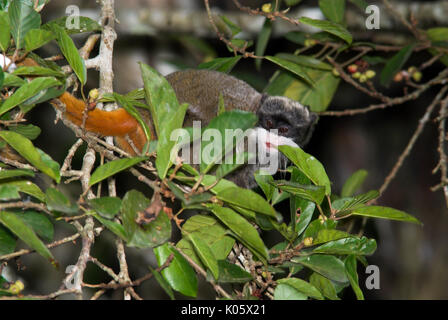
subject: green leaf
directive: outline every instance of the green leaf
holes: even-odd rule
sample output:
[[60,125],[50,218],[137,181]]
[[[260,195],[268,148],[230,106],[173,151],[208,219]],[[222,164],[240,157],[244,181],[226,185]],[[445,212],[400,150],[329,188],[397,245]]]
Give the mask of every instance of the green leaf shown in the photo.
[[58,184],[60,180],[59,165],[47,156],[45,157],[43,153],[33,146],[32,142],[28,139],[17,133],[9,131],[0,131],[0,137],[2,138],[15,150],[24,158],[29,162],[35,167],[53,179],[54,179]]
[[322,164],[314,157],[308,154],[298,147],[284,146],[279,146],[278,149],[289,159],[294,163],[298,169],[316,185],[325,187],[325,194],[330,196],[331,192],[331,185],[328,177]]
[[38,127],[30,124],[28,125],[17,124],[19,125],[10,126],[7,128],[11,131],[18,133],[31,140],[33,140],[37,138],[40,134],[42,130]]
[[99,167],[92,173],[90,181],[88,186],[91,186],[99,182],[116,174],[117,173],[127,169],[143,161],[149,159],[146,157],[136,157],[132,158],[125,158],[111,161],[104,164]]
[[279,53],[275,56],[283,59],[288,60],[302,66],[309,68],[327,71],[332,71],[333,67],[330,65],[321,61],[310,56],[304,55],[298,55],[286,53]]
[[319,0],[319,6],[326,18],[336,23],[342,23],[344,19],[345,5],[345,0]]
[[324,299],[322,295],[316,287],[315,287],[311,284],[310,283],[298,278],[283,278],[285,279],[281,279],[277,280],[277,283],[281,284],[285,284],[290,286],[294,288],[298,291],[304,294],[309,297],[316,298],[314,299],[322,300]]
[[27,82],[21,78],[9,73],[4,73],[5,78],[4,79],[3,86],[6,87],[19,87],[25,84]]
[[349,44],[353,43],[352,42],[352,36],[341,24],[330,21],[313,19],[306,17],[300,17],[299,22],[312,26],[327,32],[336,36],[340,38]]
[[167,244],[165,244],[153,249],[159,266],[163,265],[170,255],[175,255],[169,266],[161,271],[162,274],[165,279],[173,289],[187,296],[196,297],[197,293],[197,280],[196,275],[193,269],[181,254],[175,249]]
[[332,241],[346,238],[353,237],[354,236],[344,231],[333,229],[322,229],[317,232],[317,237],[316,235],[313,239],[313,245],[315,245]]
[[20,199],[20,196],[18,192],[19,191],[17,187],[12,185],[5,184],[0,186],[0,201],[4,201]]
[[325,186],[303,185],[295,182],[291,182],[286,180],[278,180],[271,183],[281,190],[302,198],[306,200],[312,201],[319,205],[320,205],[323,200],[325,196]]
[[0,51],[6,52],[10,44],[10,36],[11,38],[10,31],[10,23],[8,13],[0,10]]
[[437,27],[435,28],[431,28],[427,30],[426,31],[427,34],[431,41],[435,42],[439,42],[448,41],[448,28],[446,27]]
[[266,199],[270,202],[274,194],[275,188],[272,183],[274,179],[271,175],[263,174],[259,173],[261,172],[256,172],[254,176],[257,183],[260,187],[265,195]]
[[297,75],[299,78],[305,81],[312,86],[316,85],[315,84],[313,80],[308,74],[306,70],[301,66],[295,63],[288,60],[283,59],[276,56],[265,56],[265,60],[266,59]]
[[314,202],[309,202],[305,205],[304,209],[301,210],[299,218],[296,224],[295,229],[297,236],[300,236],[307,227],[309,224],[311,220],[316,206]]
[[182,235],[187,236],[194,233],[199,236],[209,246],[217,260],[221,260],[226,259],[232,248],[235,241],[234,239],[226,235],[227,231],[213,216],[195,215],[187,220],[182,226]]
[[238,206],[246,209],[261,213],[276,219],[277,215],[275,209],[262,197],[256,193],[251,190],[238,187],[224,189],[217,193],[217,198],[221,200]]
[[353,211],[351,215],[357,215],[369,217],[378,218],[408,222],[418,224],[422,224],[418,219],[414,217],[409,214],[402,211],[387,207],[377,206],[368,206],[360,208]]
[[26,35],[24,39],[26,52],[27,51],[32,51],[41,47],[50,41],[54,39],[55,36],[54,36],[52,32],[46,30],[40,29],[31,29]]
[[135,190],[132,190],[127,192],[122,202],[121,211],[121,217],[126,235],[128,247],[129,246],[141,248],[154,247],[168,241],[171,236],[171,224],[167,215],[161,210],[157,215],[155,220],[143,225],[140,225],[136,223],[139,213],[143,213],[147,209],[151,202],[141,193]]
[[222,283],[245,283],[254,279],[251,274],[244,270],[240,267],[234,264],[233,264],[226,260],[218,260],[219,273],[219,277],[217,282]]
[[5,77],[5,73],[1,67],[0,68],[0,90],[2,89]]
[[342,189],[341,193],[341,197],[348,197],[353,195],[362,185],[366,178],[368,174],[369,173],[365,170],[361,169],[352,174],[346,181]]
[[230,30],[232,35],[232,38],[237,35],[237,34],[241,32],[241,28],[230,20],[230,19],[223,15],[220,15],[221,20],[225,23]]
[[114,218],[118,213],[120,211],[121,205],[121,199],[117,197],[102,197],[100,198],[96,198],[88,200],[88,203],[92,208],[94,210],[100,215],[105,218],[110,219]]
[[17,181],[12,181],[5,183],[1,183],[0,185],[6,184],[16,186],[20,192],[22,192],[30,195],[34,197],[42,202],[45,202],[45,195],[38,186],[29,181],[25,180],[15,180]]
[[127,242],[128,242],[129,239],[128,239],[124,228],[123,225],[112,220],[106,219],[96,214],[92,215],[101,223],[112,232],[123,240]]
[[334,256],[326,255],[314,254],[314,255],[303,257],[298,257],[291,259],[292,262],[301,264],[306,267],[322,275],[331,280],[339,282],[348,282],[347,276],[346,276],[344,263],[340,260]]
[[320,292],[327,298],[333,300],[340,300],[337,294],[334,284],[328,279],[321,275],[317,273],[313,272],[309,280],[312,285],[319,289]]
[[357,263],[356,256],[354,255],[349,255],[345,260],[345,265],[347,276],[349,280],[353,290],[355,293],[358,300],[364,300],[364,296],[360,287],[359,288],[358,276],[356,268],[357,268]]
[[252,252],[264,261],[266,261],[268,257],[268,253],[267,249],[264,244],[257,231],[248,221],[231,209],[218,206],[219,205],[207,205],[215,215],[220,220],[236,235],[237,239],[247,246]]
[[55,188],[48,188],[45,193],[46,197],[46,204],[49,210],[64,213],[69,215],[73,215],[78,213],[78,207],[70,202],[70,200],[63,194]]
[[67,19],[72,19],[72,16],[64,16],[51,21],[43,25],[42,28],[48,30],[52,30],[54,27],[54,25],[64,28],[68,35],[69,34],[81,33],[86,32],[99,31],[103,28],[98,23],[98,22],[88,17],[78,16],[79,20],[79,28],[75,28],[75,24],[69,24],[71,28],[66,28],[67,24]]
[[21,218],[25,223],[33,229],[36,234],[46,241],[52,241],[54,236],[54,227],[52,223],[44,213],[32,211],[26,211],[22,213],[17,213],[17,216]]
[[11,28],[11,33],[14,39],[17,48],[19,49],[23,48],[25,36],[32,29],[36,29],[40,27],[41,23],[41,18],[39,14],[35,11],[30,2],[16,0],[12,1],[8,9],[9,16]]
[[303,67],[315,84],[313,87],[295,77],[291,74],[284,72],[279,73],[273,77],[265,90],[269,95],[276,95],[285,96],[291,99],[298,101],[303,105],[309,106],[311,111],[316,112],[325,111],[328,107],[337,89],[340,82],[340,77],[335,77],[331,71],[325,71],[314,68]]
[[19,76],[24,76],[22,75],[31,76],[47,76],[60,78],[64,78],[65,76],[61,71],[57,71],[49,68],[38,66],[21,66],[14,70],[13,74]]
[[9,254],[13,252],[14,252],[16,245],[16,240],[13,236],[9,231],[9,230],[0,225],[0,256],[3,255]]
[[55,35],[61,51],[64,56],[71,67],[77,76],[82,85],[86,84],[87,78],[87,68],[86,70],[84,59],[82,59],[73,41],[70,37],[65,30],[57,25],[51,25],[50,28],[54,35]]
[[274,299],[277,300],[307,300],[307,296],[304,294],[300,292],[293,287],[289,285],[285,284],[280,284],[276,286],[274,293]]
[[366,8],[369,4],[368,5],[367,1],[363,0],[348,0],[351,2],[356,5],[359,9],[363,11],[364,14]]
[[358,195],[354,197],[344,198],[336,200],[332,204],[334,209],[340,210],[336,215],[341,216],[350,213],[354,210],[358,208],[363,207],[365,203],[367,203],[370,201],[379,197],[379,192],[376,190],[372,190],[366,193]]
[[152,139],[151,135],[151,131],[146,121],[142,117],[142,116],[137,110],[134,106],[135,101],[124,96],[116,93],[113,93],[113,97],[114,97],[116,102],[121,106],[138,121],[141,127],[142,127],[146,137],[147,141],[151,141]]
[[156,166],[158,174],[161,179],[165,178],[168,171],[172,164],[171,153],[177,142],[170,139],[173,131],[182,127],[188,104],[183,104],[180,106],[174,91],[168,81],[155,70],[147,65],[140,63],[141,71],[145,89],[145,97],[151,113],[158,139]]
[[0,170],[0,180],[5,179],[13,178],[14,177],[23,176],[34,177],[34,172],[30,170],[20,169],[15,169],[13,170]]
[[197,68],[200,69],[204,69],[213,70],[225,73],[229,73],[240,60],[243,57],[240,55],[232,57],[228,57],[216,58],[210,61],[205,62],[200,64]]
[[411,55],[416,44],[412,43],[404,47],[390,59],[388,61],[382,71],[380,77],[380,83],[385,86],[389,86],[390,82],[394,77],[402,68]]
[[10,212],[4,211],[0,211],[0,222],[30,247],[38,252],[42,256],[51,262],[53,266],[57,266],[57,263],[51,253],[41,240],[37,236],[32,229],[25,224],[16,214]]
[[349,237],[351,238],[346,238],[328,242],[318,247],[313,250],[314,253],[322,253],[340,255],[370,255],[374,253],[377,247],[375,239],[369,239],[365,237],[359,238]]
[[150,266],[148,266],[148,267],[156,280],[164,291],[165,291],[170,298],[171,300],[175,300],[174,294],[169,284],[162,276],[158,271],[154,269]]
[[[262,29],[258,35],[255,50],[255,54],[258,56],[263,56],[265,52],[267,46],[272,32],[272,21],[266,18],[265,19]],[[256,67],[258,71],[260,71],[262,60],[263,59],[256,59],[255,62]]]
[[196,252],[202,262],[212,273],[214,278],[218,280],[219,272],[218,263],[213,253],[210,248],[205,241],[201,239],[199,235],[195,233],[191,233],[188,237],[193,245]]
[[58,80],[52,77],[41,77],[33,79],[31,82],[24,84],[18,89],[6,100],[3,103],[0,107],[0,115],[2,115],[18,105],[33,97],[41,91],[45,90],[51,87],[57,86],[62,84]]
[[[219,142],[215,142],[213,137],[210,142],[202,141],[201,146],[201,155],[205,155],[208,149],[215,146],[215,144],[221,149],[216,151],[213,147],[213,154],[209,154],[208,159],[202,157],[200,166],[201,172],[207,173],[225,154],[223,165],[227,162],[229,156],[228,152],[232,151],[235,144],[237,144],[244,138],[243,134],[239,135],[235,134],[235,137],[228,137],[228,132],[233,132],[237,133],[237,129],[240,133],[244,133],[248,129],[253,127],[258,120],[256,115],[253,113],[240,110],[232,110],[223,113],[212,119],[204,130],[217,129],[223,141]],[[241,163],[243,162],[241,158],[245,154],[234,152],[233,154],[232,163]]]

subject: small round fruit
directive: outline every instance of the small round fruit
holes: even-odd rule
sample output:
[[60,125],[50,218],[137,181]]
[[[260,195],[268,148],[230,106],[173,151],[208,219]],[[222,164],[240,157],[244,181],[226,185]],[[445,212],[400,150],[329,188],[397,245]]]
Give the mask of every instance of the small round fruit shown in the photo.
[[371,79],[371,78],[375,77],[376,73],[375,71],[371,70],[367,70],[365,73],[365,74],[367,78],[367,79]]
[[356,64],[352,64],[348,66],[347,69],[349,72],[353,74],[354,73],[358,71],[358,66]]
[[272,4],[270,3],[266,3],[262,5],[262,11],[265,13],[270,13],[272,10]]
[[414,81],[419,82],[420,82],[422,77],[422,73],[419,71],[415,71],[417,72],[412,73],[412,77]]
[[362,83],[366,82],[367,81],[367,77],[366,74],[361,74],[359,78],[359,82]]
[[359,72],[355,72],[353,75],[352,73],[352,77],[355,79],[359,79],[361,75],[361,73]]
[[403,76],[402,72],[399,72],[394,76],[393,81],[396,82],[401,82],[403,80]]

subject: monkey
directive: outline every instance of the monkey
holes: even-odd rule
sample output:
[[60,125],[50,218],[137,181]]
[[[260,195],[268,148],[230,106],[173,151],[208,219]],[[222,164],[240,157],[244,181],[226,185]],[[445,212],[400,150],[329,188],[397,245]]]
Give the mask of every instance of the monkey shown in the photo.
[[[200,121],[203,128],[218,114],[220,94],[223,98],[226,110],[241,110],[255,113],[259,119],[255,129],[255,135],[262,133],[266,136],[273,136],[268,131],[272,129],[278,129],[277,143],[302,147],[306,145],[312,135],[317,119],[317,115],[298,102],[282,96],[272,96],[259,92],[245,82],[227,74],[216,71],[189,69],[191,70],[177,71],[165,77],[173,89],[180,104],[185,103],[189,104],[184,121],[184,126],[191,126],[194,121]],[[120,108],[113,111],[106,111],[95,108],[86,112],[87,104],[66,91],[58,99],[65,108],[61,109],[61,103],[51,103],[55,108],[61,110],[64,117],[78,126],[84,126],[85,130],[105,136],[114,136],[117,143],[122,149],[132,155],[142,151],[147,141],[145,133],[137,120],[124,109]],[[227,177],[238,185],[245,188],[252,188],[256,186],[254,174],[260,165],[247,165],[231,173]],[[140,110],[152,133],[152,137],[155,138],[154,130],[148,110]],[[269,152],[278,153],[277,146],[265,145]]]

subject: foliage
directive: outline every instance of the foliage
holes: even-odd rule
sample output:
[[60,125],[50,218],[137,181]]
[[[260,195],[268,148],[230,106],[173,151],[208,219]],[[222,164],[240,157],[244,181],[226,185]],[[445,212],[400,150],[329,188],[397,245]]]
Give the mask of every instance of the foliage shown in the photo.
[[[153,68],[141,63],[141,75],[145,88],[125,95],[109,95],[104,98],[130,108],[143,106],[150,110],[157,136],[156,158],[149,152],[139,157],[117,159],[98,166],[91,175],[89,186],[95,188],[103,181],[124,170],[155,164],[156,181],[161,183],[162,188],[154,188],[153,199],[135,190],[130,190],[122,197],[103,196],[74,204],[57,188],[61,182],[60,165],[43,151],[35,147],[32,141],[38,134],[33,126],[18,128],[7,124],[18,108],[25,114],[38,104],[58,97],[65,88],[66,73],[57,65],[41,59],[39,67],[22,67],[12,71],[4,69],[0,75],[1,102],[0,107],[2,148],[9,146],[24,158],[32,169],[49,176],[56,183],[55,188],[42,189],[33,183],[34,171],[3,164],[0,173],[0,208],[27,195],[30,203],[0,211],[0,260],[15,252],[17,240],[21,241],[56,266],[56,262],[47,244],[52,241],[55,220],[73,217],[94,217],[97,225],[103,226],[130,247],[153,248],[160,269],[169,262],[162,270],[151,270],[158,282],[172,299],[174,291],[193,298],[198,294],[197,273],[205,272],[206,280],[215,285],[231,283],[240,285],[240,294],[231,298],[261,298],[264,293],[276,299],[340,299],[342,288],[352,286],[357,298],[363,299],[357,273],[357,263],[376,251],[376,240],[344,231],[344,220],[354,216],[370,217],[420,223],[416,218],[402,211],[387,207],[370,205],[380,194],[375,191],[357,194],[367,174],[364,170],[356,172],[347,181],[340,196],[332,187],[324,165],[318,160],[298,147],[283,146],[278,149],[290,160],[287,178],[280,180],[257,173],[256,180],[260,188],[255,190],[242,189],[224,178],[231,170],[217,163],[222,154],[211,163],[201,163],[199,171],[187,165],[174,166],[170,158],[170,150],[174,144],[170,139],[171,132],[182,126],[187,105],[180,105],[169,83]],[[295,33],[286,36],[300,44],[296,53],[280,53],[262,58],[279,66],[265,90],[269,94],[286,96],[310,106],[312,111],[326,111],[341,80],[332,65],[312,56],[301,53],[307,40],[330,39],[342,51],[366,45],[356,43],[343,24],[345,1],[318,1],[327,20],[318,21],[303,16],[298,22],[319,28],[323,32],[316,34]],[[61,18],[41,26],[40,15],[26,0],[12,0],[7,10],[0,11],[0,52],[19,61],[50,41],[56,40],[61,52],[82,85],[87,82],[86,66],[69,34],[83,30],[66,30]],[[209,124],[220,131],[231,126],[245,130],[255,124],[254,114],[225,111]],[[165,199],[176,199],[184,211],[193,210],[197,212],[180,226],[182,237],[177,243],[171,243],[171,218],[180,223],[157,193]],[[381,83],[388,85],[396,73],[403,67],[414,47],[412,43],[388,59],[381,74]],[[222,15],[222,27],[230,30],[230,51],[237,53],[236,48],[250,48],[252,43],[239,37],[242,29]],[[199,68],[228,72],[241,60],[242,54],[230,57],[222,57],[202,63]],[[267,18],[256,45],[256,54],[261,57],[268,46],[272,25]],[[271,248],[267,247],[263,238],[270,231],[280,233],[283,240]],[[236,249],[253,268],[249,270],[237,260]],[[83,23],[90,26],[86,31],[98,30],[94,21],[83,17]],[[260,274],[265,292],[250,290],[260,282]],[[438,32],[436,38],[447,41],[446,33]],[[287,201],[290,212],[279,211]],[[221,173],[219,177],[210,174],[212,167]],[[2,289],[0,295],[12,294]],[[256,66],[262,66],[259,58]]]

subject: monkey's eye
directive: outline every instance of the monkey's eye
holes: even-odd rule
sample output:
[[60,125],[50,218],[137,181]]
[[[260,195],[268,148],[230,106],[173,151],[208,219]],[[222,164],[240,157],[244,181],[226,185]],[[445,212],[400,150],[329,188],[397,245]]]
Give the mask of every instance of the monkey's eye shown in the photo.
[[266,119],[266,125],[267,129],[269,129],[273,128],[273,122],[272,121],[268,119],[267,121]]
[[279,133],[284,134],[286,134],[287,133],[289,129],[286,127],[280,127],[279,129]]

